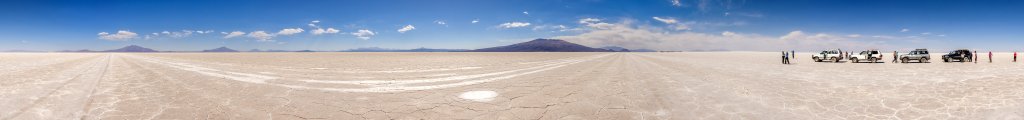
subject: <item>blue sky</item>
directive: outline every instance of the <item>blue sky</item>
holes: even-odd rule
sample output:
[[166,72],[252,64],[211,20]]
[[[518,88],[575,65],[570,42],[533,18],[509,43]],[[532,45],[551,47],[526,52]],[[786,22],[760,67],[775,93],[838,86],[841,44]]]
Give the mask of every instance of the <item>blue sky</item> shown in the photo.
[[[1024,51],[1024,13],[1024,1],[967,1],[945,0],[926,1],[822,0],[623,0],[619,1],[597,0],[523,0],[517,1],[461,0],[426,1],[419,0],[329,1],[262,1],[258,0],[202,1],[179,0],[167,1],[79,1],[14,0],[0,2],[0,34],[0,50],[58,50],[81,49],[104,50],[134,44],[161,50],[180,50],[193,51],[225,46],[241,50],[255,49],[308,50],[341,50],[364,47],[403,48],[442,48],[473,49],[510,44],[537,38],[557,38],[594,47],[611,46],[665,50],[709,50],[714,49],[764,51],[791,49],[812,51],[827,48],[864,49],[897,49],[928,48],[938,49],[967,48],[1001,51]],[[415,29],[399,32],[409,25]],[[229,37],[235,31],[243,34]]]

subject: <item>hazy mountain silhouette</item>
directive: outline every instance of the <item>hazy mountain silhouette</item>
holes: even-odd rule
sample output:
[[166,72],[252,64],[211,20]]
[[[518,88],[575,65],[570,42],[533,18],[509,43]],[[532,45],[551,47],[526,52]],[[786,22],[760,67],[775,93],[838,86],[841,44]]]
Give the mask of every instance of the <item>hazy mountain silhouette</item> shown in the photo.
[[593,48],[569,42],[563,40],[555,39],[537,39],[526,42],[511,45],[495,47],[479,49],[468,51],[469,52],[612,52],[612,51],[604,49]]
[[630,52],[630,50],[628,49],[616,46],[605,46],[607,47],[602,47],[599,49],[604,49],[617,52]]
[[160,52],[152,49],[139,46],[135,45],[131,45],[118,49],[102,51],[105,52]]
[[208,50],[204,50],[201,52],[239,52],[239,51],[225,47],[221,47],[217,48]]
[[636,50],[631,50],[631,52],[657,52],[659,51],[648,49],[634,49]]
[[426,48],[406,49],[394,49],[375,47],[366,47],[364,48],[358,48],[354,49],[344,50],[341,52],[449,52],[468,51],[465,49],[442,49]]

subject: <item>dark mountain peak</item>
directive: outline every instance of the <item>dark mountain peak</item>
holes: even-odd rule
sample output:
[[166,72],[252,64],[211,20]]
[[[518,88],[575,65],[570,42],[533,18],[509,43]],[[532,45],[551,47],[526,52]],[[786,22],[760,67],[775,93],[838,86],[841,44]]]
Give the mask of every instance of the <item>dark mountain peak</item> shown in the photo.
[[201,52],[239,52],[236,50],[225,47],[224,48],[223,46],[218,48],[208,50],[204,50]]
[[157,51],[152,49],[139,46],[135,45],[131,45],[118,49],[103,51],[106,52],[159,52]]
[[610,52],[610,50],[601,49],[593,48],[573,43],[558,39],[546,39],[541,38],[533,40],[527,42],[519,43],[511,45],[480,49],[469,51],[470,52]]

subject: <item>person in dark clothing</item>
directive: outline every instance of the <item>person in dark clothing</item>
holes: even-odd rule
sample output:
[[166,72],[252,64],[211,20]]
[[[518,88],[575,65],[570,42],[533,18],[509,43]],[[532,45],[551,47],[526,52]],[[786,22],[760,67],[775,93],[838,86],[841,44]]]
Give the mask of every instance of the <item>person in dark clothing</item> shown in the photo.
[[898,58],[897,55],[898,57],[898,52],[896,51],[895,50],[893,54],[893,58],[892,62],[895,63],[896,63]]
[[990,50],[989,55],[988,57],[990,61],[988,62],[992,63],[992,55],[993,55],[991,51]]
[[781,55],[782,61],[783,64],[787,64],[786,56],[786,52],[784,51],[782,51],[782,57]]

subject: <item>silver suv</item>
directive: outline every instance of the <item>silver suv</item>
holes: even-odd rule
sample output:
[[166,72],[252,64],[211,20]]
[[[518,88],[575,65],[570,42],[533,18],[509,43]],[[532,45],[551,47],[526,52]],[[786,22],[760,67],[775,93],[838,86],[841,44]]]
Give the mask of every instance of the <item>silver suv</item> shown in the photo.
[[817,62],[820,62],[824,60],[827,60],[835,62],[839,62],[839,60],[844,58],[841,53],[842,53],[842,50],[838,49],[829,49],[831,50],[826,50],[821,52],[817,54],[812,55],[812,59]]
[[927,49],[916,49],[906,54],[902,54],[898,57],[901,61],[902,63],[906,63],[910,61],[911,60],[917,60],[917,62],[923,63],[928,61],[931,58]]

